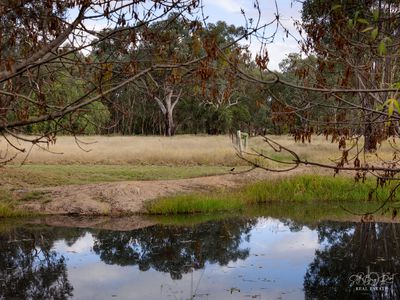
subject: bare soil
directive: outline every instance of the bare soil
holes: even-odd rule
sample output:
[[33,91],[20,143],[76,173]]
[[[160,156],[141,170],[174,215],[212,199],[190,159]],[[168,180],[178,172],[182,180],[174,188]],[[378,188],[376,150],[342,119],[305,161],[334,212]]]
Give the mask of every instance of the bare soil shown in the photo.
[[[40,199],[29,199],[21,203],[18,207],[33,212],[40,212],[46,214],[69,215],[84,215],[88,216],[105,215],[128,215],[145,213],[145,203],[163,197],[192,192],[201,191],[206,191],[216,189],[231,189],[239,187],[244,184],[274,177],[283,176],[278,173],[274,173],[257,169],[246,173],[221,175],[202,177],[187,179],[171,180],[149,181],[134,181],[107,183],[102,183],[79,185],[71,185],[48,188],[36,189],[36,191],[44,196]],[[312,168],[299,168],[282,175],[287,176],[312,172]],[[26,191],[22,191],[18,196],[22,197]]]

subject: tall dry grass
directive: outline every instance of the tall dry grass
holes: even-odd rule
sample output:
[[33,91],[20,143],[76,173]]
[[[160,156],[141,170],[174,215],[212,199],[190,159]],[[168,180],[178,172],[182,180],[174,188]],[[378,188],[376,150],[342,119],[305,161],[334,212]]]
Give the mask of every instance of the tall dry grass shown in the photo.
[[[77,145],[74,137],[70,136],[62,136],[58,137],[55,145],[51,145],[45,149],[34,146],[26,159],[26,163],[31,164],[120,164],[143,165],[231,165],[244,164],[237,158],[235,150],[228,136],[206,136],[181,135],[172,137],[146,136],[91,136],[79,137],[79,140],[85,142]],[[25,148],[28,152],[31,147],[29,143],[19,142],[18,147]],[[19,154],[13,163],[19,163],[25,159],[26,154]],[[0,150],[4,151],[6,147],[6,141],[0,139]],[[17,152],[9,147],[9,155]],[[83,151],[81,147],[89,152]]]
[[[301,159],[315,162],[331,164],[340,160],[342,156],[343,150],[339,150],[337,142],[332,143],[330,138],[328,140],[323,136],[313,136],[311,142],[312,143],[295,143],[293,136],[268,136],[283,146],[284,146],[297,153]],[[365,161],[371,164],[382,164],[382,160],[389,160],[393,159],[394,149],[388,141],[385,141],[379,146],[377,151],[373,153],[365,153],[361,151],[363,143],[362,139],[359,143],[359,148],[355,147],[352,147],[353,142],[347,140],[347,149],[349,149],[348,160],[353,160],[357,153],[361,162]],[[293,157],[288,152],[284,151],[277,153],[270,147],[266,147],[265,143],[260,143],[259,139],[256,144],[256,149],[262,149],[264,153],[274,158],[291,160]],[[391,144],[394,145],[392,139]]]
[[[147,136],[91,136],[79,137],[80,141],[85,142],[78,145],[90,152],[83,151],[77,144],[73,136],[59,136],[55,145],[50,145],[47,150],[34,146],[26,158],[26,153],[19,154],[13,163],[21,163],[24,159],[27,164],[91,164],[116,165],[120,164],[141,165],[181,165],[222,165],[229,166],[246,164],[237,157],[235,148],[229,136],[178,135],[173,137]],[[295,143],[293,137],[287,136],[270,136],[274,140],[298,153],[301,158],[311,161],[326,162],[339,158],[341,154],[336,143],[332,143],[321,136],[314,136],[311,143]],[[261,137],[250,138],[249,148],[263,149],[267,154],[279,159],[291,159],[287,152],[276,153],[264,143]],[[378,151],[379,156],[389,160],[394,152],[386,141]],[[15,144],[29,152],[30,144],[11,139]],[[5,139],[0,139],[0,150],[4,154],[7,147]],[[375,154],[369,154],[369,159],[377,160]],[[17,152],[8,146],[9,155]],[[349,158],[355,154],[355,149],[350,152]]]

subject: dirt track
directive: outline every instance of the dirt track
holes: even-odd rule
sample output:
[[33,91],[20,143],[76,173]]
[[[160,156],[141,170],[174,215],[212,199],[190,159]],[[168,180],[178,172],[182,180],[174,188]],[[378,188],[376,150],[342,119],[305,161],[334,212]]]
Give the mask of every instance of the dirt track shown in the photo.
[[[145,212],[144,207],[144,203],[161,197],[197,191],[204,191],[219,188],[234,188],[246,183],[278,176],[281,176],[276,173],[272,173],[261,170],[254,170],[250,172],[241,174],[232,174],[176,180],[148,181],[135,181],[108,183],[81,185],[71,185],[52,188],[45,188],[36,190],[44,193],[45,201],[32,200],[23,202],[20,207],[29,211],[40,212],[47,214],[53,214],[100,215],[136,214]],[[293,174],[304,173],[305,169],[296,169],[288,174]]]

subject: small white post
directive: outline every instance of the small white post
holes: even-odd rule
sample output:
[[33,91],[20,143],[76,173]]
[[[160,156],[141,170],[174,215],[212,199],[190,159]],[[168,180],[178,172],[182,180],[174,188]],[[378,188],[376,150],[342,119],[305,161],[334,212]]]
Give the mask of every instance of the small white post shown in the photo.
[[242,135],[243,143],[243,147],[245,152],[247,150],[248,140],[248,135],[249,134],[245,133],[240,134]]
[[237,132],[237,143],[239,147],[240,154],[242,155],[243,150],[242,147],[241,135],[241,131],[239,129]]

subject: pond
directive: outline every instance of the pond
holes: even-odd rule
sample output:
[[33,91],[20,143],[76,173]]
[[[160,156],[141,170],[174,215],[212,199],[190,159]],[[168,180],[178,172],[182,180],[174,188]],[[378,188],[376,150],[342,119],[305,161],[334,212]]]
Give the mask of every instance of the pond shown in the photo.
[[74,227],[73,222],[60,220],[57,227],[35,220],[13,222],[0,226],[0,299],[228,299],[398,299],[400,295],[400,275],[396,276],[400,271],[400,224],[391,223],[323,221],[303,222],[282,218],[275,218],[267,216],[252,217],[236,216],[216,218],[193,224],[179,221],[174,224],[147,224],[143,228],[119,230],[101,229],[98,225]]

